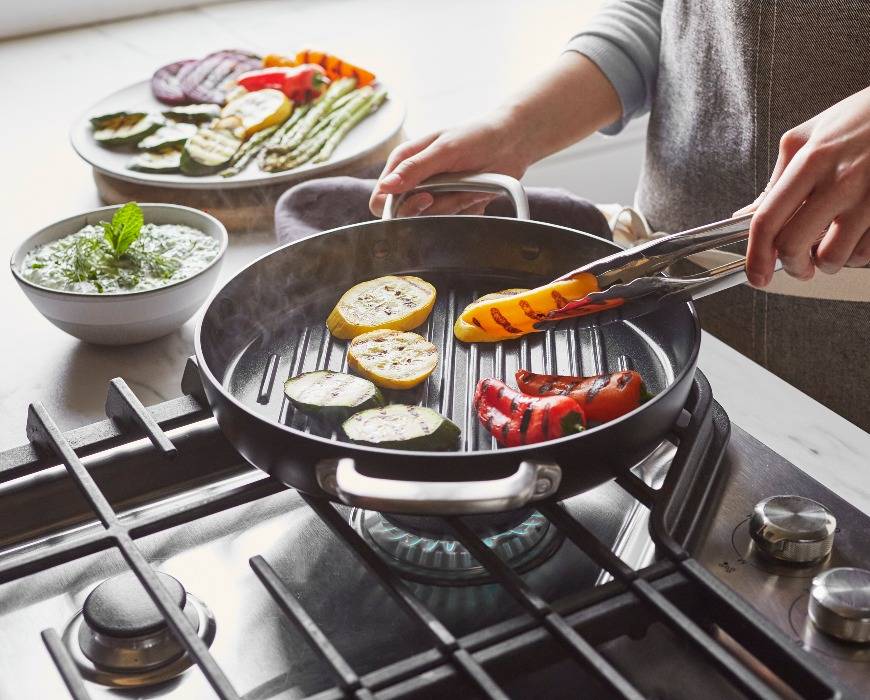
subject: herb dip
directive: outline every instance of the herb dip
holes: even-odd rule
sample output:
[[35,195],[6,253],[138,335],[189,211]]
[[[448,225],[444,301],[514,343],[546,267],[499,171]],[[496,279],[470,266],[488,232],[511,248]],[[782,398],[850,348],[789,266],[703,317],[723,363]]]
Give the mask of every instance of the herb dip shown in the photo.
[[34,249],[26,255],[21,266],[21,276],[34,284],[53,289],[88,294],[115,294],[144,291],[161,287],[189,278],[208,266],[218,255],[221,245],[216,239],[192,227],[172,224],[143,224],[136,240],[118,257],[104,235],[104,227],[100,224],[86,226],[79,231]]

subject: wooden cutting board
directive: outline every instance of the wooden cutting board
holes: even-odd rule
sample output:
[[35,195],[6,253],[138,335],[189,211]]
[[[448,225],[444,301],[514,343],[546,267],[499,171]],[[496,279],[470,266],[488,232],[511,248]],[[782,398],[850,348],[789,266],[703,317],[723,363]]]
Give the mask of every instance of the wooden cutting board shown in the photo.
[[[132,201],[153,203],[158,202],[184,205],[205,211],[222,221],[230,233],[242,233],[255,231],[272,230],[274,223],[274,206],[281,194],[291,187],[310,178],[303,171],[297,179],[270,186],[260,186],[217,190],[185,189],[146,185],[120,180],[93,169],[93,175],[101,200],[107,204],[117,204]],[[384,163],[391,150],[406,139],[403,130],[381,147],[368,154],[325,173],[319,171],[318,176],[355,175],[374,165]]]

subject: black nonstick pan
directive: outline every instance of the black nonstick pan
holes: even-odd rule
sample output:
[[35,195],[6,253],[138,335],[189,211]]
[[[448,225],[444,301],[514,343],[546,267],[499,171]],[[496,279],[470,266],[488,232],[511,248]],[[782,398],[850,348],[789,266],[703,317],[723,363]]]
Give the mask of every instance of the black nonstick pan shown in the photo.
[[[195,350],[208,401],[224,434],[248,461],[288,485],[309,493],[380,511],[432,515],[485,513],[512,510],[541,499],[562,499],[596,486],[626,471],[656,447],[675,425],[691,388],[700,344],[700,325],[690,303],[671,304],[641,318],[600,326],[571,322],[513,341],[494,344],[463,344],[451,332],[457,314],[478,295],[509,287],[533,287],[619,249],[613,243],[564,227],[526,220],[528,207],[519,183],[503,176],[482,175],[428,184],[430,189],[507,190],[515,202],[519,219],[474,216],[433,216],[373,221],[335,229],[280,247],[245,267],[212,296],[196,331]],[[457,452],[408,452],[353,445],[294,410],[283,395],[283,383],[289,376],[322,368],[347,372],[346,342],[332,338],[323,322],[341,294],[355,283],[387,274],[416,274],[434,284],[438,294],[434,312],[418,331],[439,347],[439,363],[434,373],[416,389],[390,394],[391,401],[426,405],[455,421],[464,432]],[[630,368],[638,370],[654,397],[633,412],[607,424],[554,441],[516,448],[498,448],[477,420],[470,400],[478,379],[493,376],[512,383],[516,369],[585,376]]]

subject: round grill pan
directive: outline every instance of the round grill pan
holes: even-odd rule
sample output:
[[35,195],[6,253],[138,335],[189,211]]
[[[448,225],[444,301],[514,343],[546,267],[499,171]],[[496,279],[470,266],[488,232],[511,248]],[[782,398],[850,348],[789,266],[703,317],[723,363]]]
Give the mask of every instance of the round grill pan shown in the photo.
[[[572,229],[525,220],[475,216],[436,216],[366,222],[332,230],[283,246],[255,261],[220,288],[209,301],[195,335],[196,354],[208,400],[223,432],[245,459],[292,487],[352,504],[388,512],[426,514],[466,514],[510,510],[544,498],[561,499],[599,485],[634,465],[659,444],[677,421],[691,386],[700,342],[699,322],[690,304],[670,305],[633,321],[590,327],[573,323],[513,341],[491,344],[467,344],[456,341],[451,330],[457,314],[478,295],[510,287],[534,287],[585,263],[619,250],[614,244]],[[332,338],[325,326],[325,318],[343,292],[358,282],[387,274],[416,274],[435,285],[439,297],[427,324],[416,330],[440,348],[436,371],[414,390],[385,392],[389,401],[429,406],[462,427],[460,451],[442,453],[387,450],[353,445],[294,410],[283,395],[283,381],[301,372],[323,369],[347,371],[346,342]],[[479,378],[494,377],[511,382],[518,367],[537,372],[581,375],[597,374],[629,368],[639,370],[654,398],[616,421],[559,440],[516,448],[499,448],[477,420],[470,401]],[[493,182],[474,179],[474,189],[494,188]],[[524,195],[514,195],[519,213],[524,212]]]

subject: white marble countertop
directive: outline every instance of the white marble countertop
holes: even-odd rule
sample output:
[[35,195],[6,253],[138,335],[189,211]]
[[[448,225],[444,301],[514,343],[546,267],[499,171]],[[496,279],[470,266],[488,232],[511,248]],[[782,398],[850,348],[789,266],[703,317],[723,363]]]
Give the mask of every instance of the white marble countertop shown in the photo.
[[[391,0],[355,3],[321,0],[316,3],[264,1],[226,4],[0,42],[0,81],[5,89],[4,112],[7,166],[2,170],[3,216],[0,253],[6,260],[19,240],[56,219],[100,205],[88,166],[78,160],[67,142],[67,130],[74,117],[103,95],[149,75],[154,67],[178,58],[233,46],[288,51],[302,45],[337,47],[362,64],[373,66],[408,102],[407,132],[412,135],[486,111],[548,61],[598,4],[597,0],[572,3],[544,0],[535,3],[445,0],[426,9]],[[138,346],[106,348],[84,344],[56,329],[32,308],[8,272],[0,275],[4,333],[0,348],[0,449],[23,443],[28,402],[43,401],[63,428],[72,428],[101,417],[108,380],[122,375],[146,405],[179,395],[181,370],[191,350],[195,319],[167,338]],[[700,364],[732,420],[861,509],[870,514],[870,436],[705,333]],[[225,277],[273,245],[272,231],[234,236],[222,271]]]

